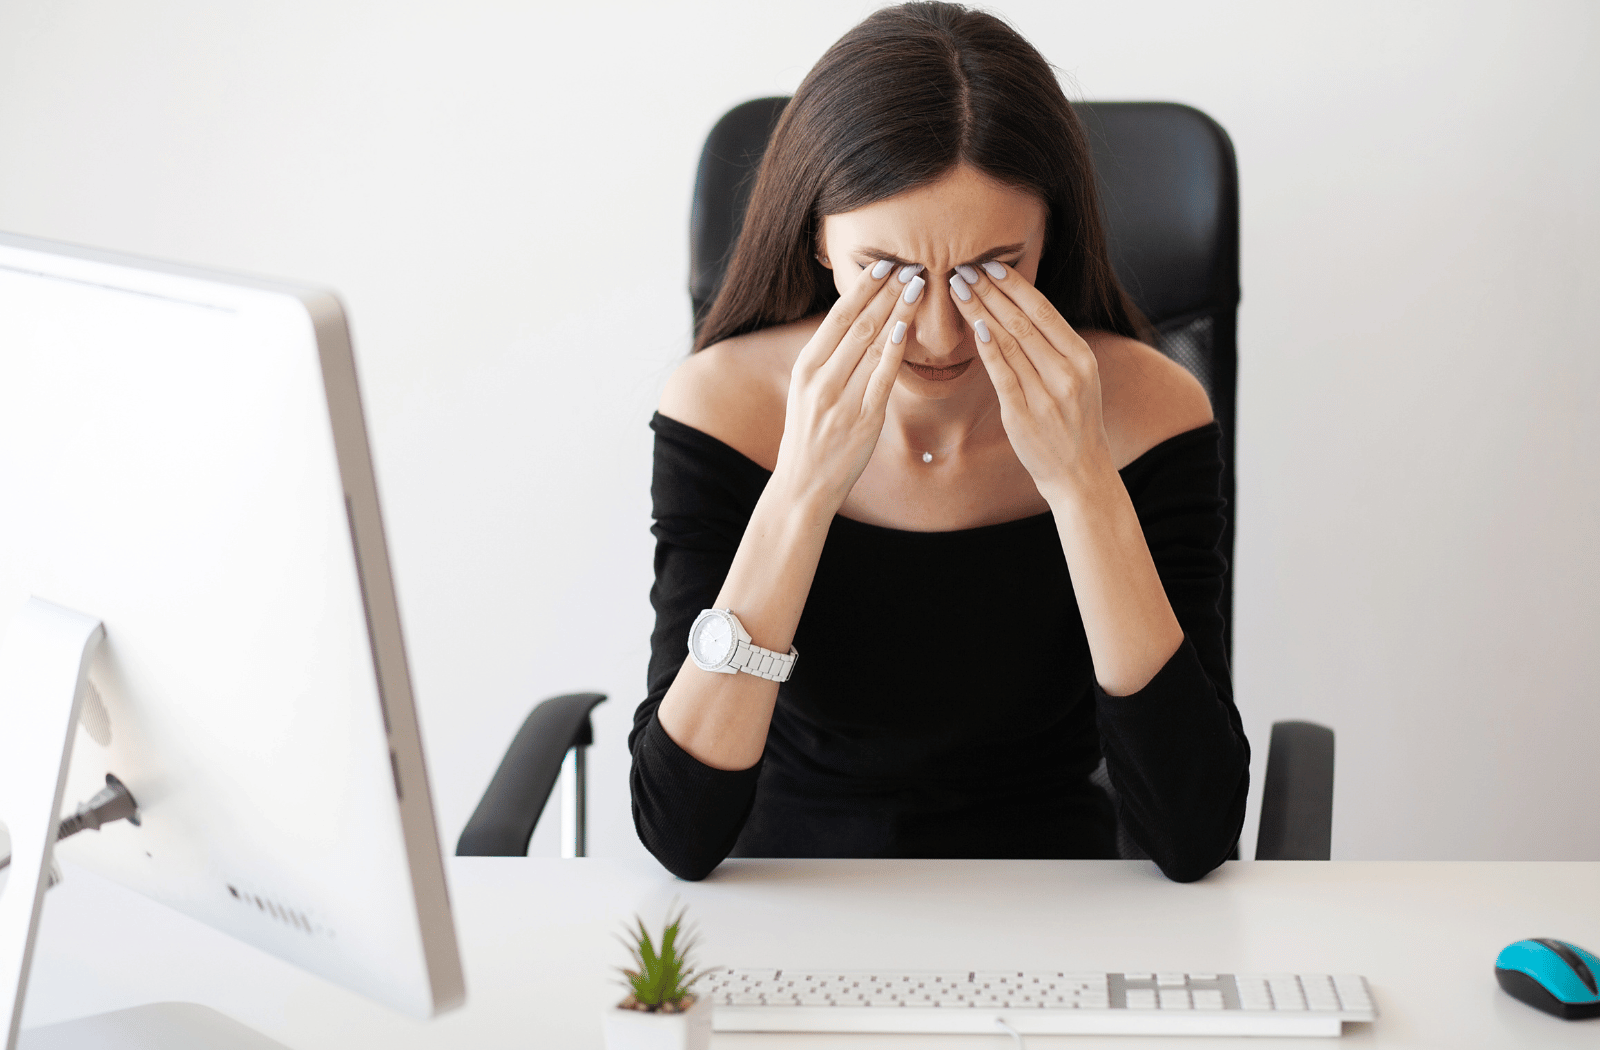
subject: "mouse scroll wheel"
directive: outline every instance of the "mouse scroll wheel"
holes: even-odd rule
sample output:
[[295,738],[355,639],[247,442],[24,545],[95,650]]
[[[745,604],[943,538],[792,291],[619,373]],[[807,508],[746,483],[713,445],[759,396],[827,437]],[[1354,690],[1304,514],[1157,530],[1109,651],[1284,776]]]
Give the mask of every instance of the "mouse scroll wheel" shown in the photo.
[[1551,938],[1534,938],[1536,942],[1552,950],[1575,972],[1592,994],[1600,994],[1595,975],[1582,957],[1564,942]]

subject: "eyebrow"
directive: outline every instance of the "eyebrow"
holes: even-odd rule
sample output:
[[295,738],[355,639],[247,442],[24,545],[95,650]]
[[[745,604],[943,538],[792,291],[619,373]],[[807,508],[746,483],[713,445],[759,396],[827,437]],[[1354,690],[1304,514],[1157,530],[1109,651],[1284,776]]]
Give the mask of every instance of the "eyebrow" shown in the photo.
[[[971,259],[964,261],[963,265],[980,265],[984,262],[997,259],[1003,256],[1024,252],[1027,246],[1023,242],[994,247]],[[869,258],[887,261],[900,265],[912,265],[909,261],[879,249],[868,247],[856,248],[857,253]]]

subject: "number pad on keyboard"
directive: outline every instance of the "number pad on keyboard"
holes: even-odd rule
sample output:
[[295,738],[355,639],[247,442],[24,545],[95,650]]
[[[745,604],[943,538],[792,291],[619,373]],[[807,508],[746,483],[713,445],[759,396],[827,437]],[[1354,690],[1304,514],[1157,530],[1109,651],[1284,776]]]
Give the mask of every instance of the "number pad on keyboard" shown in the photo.
[[1216,974],[1189,973],[1144,973],[1110,974],[1108,982],[1113,1002],[1120,996],[1124,1007],[1129,1010],[1194,1011],[1222,1010],[1227,1006],[1225,985]]

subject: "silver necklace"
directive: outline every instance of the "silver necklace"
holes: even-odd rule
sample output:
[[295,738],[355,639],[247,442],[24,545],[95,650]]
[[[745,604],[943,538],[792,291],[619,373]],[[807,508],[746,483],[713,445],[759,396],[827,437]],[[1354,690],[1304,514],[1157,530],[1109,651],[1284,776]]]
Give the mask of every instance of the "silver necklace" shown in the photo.
[[928,450],[923,451],[920,456],[921,460],[924,464],[931,464],[936,455],[943,455],[952,451],[964,444],[986,419],[993,406],[991,405],[967,433],[955,443],[942,449]]

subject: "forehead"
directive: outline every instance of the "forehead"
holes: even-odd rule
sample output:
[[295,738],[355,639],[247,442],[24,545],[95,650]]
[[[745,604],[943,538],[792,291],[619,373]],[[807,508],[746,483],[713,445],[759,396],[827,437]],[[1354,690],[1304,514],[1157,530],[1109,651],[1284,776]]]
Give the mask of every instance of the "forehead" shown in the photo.
[[876,250],[910,261],[942,268],[971,259],[999,245],[1020,244],[1037,247],[1043,236],[1047,211],[1042,201],[1030,192],[1003,184],[964,164],[937,181],[852,211],[824,217],[822,232],[830,253]]

